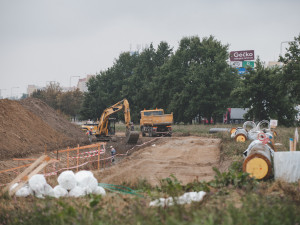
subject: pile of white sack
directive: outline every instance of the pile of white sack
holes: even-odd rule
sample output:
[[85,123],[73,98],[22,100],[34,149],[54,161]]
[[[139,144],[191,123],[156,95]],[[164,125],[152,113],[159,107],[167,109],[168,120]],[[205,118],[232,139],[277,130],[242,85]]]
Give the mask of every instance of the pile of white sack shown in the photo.
[[192,202],[201,202],[206,194],[206,192],[202,191],[199,192],[188,192],[179,197],[171,198],[173,197],[165,198],[160,198],[150,202],[149,206],[163,206],[161,207],[167,206],[171,206],[175,204],[175,202],[178,204],[182,205],[183,204],[189,204]]
[[[33,176],[29,179],[28,183],[16,192],[16,196],[21,197],[26,197],[30,195],[33,195],[39,198],[43,198],[47,196],[58,198],[63,197],[80,197],[89,194],[106,195],[104,188],[98,186],[98,181],[94,176],[92,172],[83,170],[76,173],[75,175],[73,171],[65,171],[60,174],[57,180],[59,184],[53,188],[47,183],[45,178],[43,175],[39,174]],[[11,186],[10,190],[12,190],[19,184],[17,183]]]

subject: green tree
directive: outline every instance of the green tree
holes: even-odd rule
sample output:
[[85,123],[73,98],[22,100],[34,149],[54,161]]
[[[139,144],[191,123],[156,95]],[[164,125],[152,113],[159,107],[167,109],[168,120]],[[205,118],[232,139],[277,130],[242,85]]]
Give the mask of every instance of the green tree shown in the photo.
[[178,49],[166,65],[161,68],[166,71],[166,75],[161,78],[160,83],[167,86],[169,84],[169,88],[163,91],[168,91],[164,98],[169,100],[169,110],[174,112],[175,121],[180,122],[190,122],[197,116],[209,118],[213,117],[215,119],[224,112],[228,106],[230,97],[230,93],[234,87],[237,79],[237,73],[231,70],[226,61],[228,58],[228,45],[223,45],[212,36],[205,38],[201,41],[199,37],[195,37],[183,38],[180,42]]
[[83,100],[83,93],[78,89],[77,89],[73,91],[63,92],[59,95],[57,96],[58,108],[64,113],[71,116],[71,117],[75,119],[78,114],[79,114]]
[[272,119],[278,119],[280,124],[287,125],[291,125],[293,122],[295,114],[295,110],[293,108],[293,104],[289,101],[289,97],[288,92],[286,88],[282,88],[280,81],[282,76],[279,67],[271,68],[265,68],[259,58],[256,61],[256,66],[253,70],[249,68],[248,72],[242,78],[238,86],[231,94],[238,99],[242,107],[249,108],[249,110],[246,115],[246,119],[258,121]]
[[294,41],[289,43],[289,48],[288,46],[287,51],[284,56],[280,56],[279,61],[283,63],[283,71],[281,81],[281,87],[283,88],[287,88],[288,92],[292,95],[290,101],[292,101],[296,104],[300,104],[300,33],[299,36],[294,38]]
[[51,107],[55,109],[58,109],[58,105],[57,98],[59,94],[60,96],[62,89],[59,83],[57,82],[50,82],[46,87],[44,90],[38,90],[34,92],[33,91],[32,97],[40,99],[50,106]]

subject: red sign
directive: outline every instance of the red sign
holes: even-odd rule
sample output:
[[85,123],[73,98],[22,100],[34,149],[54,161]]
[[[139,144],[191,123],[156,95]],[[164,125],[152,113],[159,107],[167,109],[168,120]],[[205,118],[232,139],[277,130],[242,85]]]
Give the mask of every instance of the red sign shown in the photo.
[[254,50],[247,50],[243,51],[234,51],[230,52],[230,61],[239,61],[250,60],[254,60]]

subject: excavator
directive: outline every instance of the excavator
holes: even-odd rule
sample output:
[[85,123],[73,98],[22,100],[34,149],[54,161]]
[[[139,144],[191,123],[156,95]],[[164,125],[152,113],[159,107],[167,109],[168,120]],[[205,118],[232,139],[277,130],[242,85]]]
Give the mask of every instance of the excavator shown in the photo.
[[126,143],[131,144],[136,144],[139,138],[139,132],[135,131],[134,132],[134,127],[132,121],[131,123],[130,112],[129,103],[127,99],[123,99],[123,100],[111,106],[104,110],[100,118],[95,135],[98,141],[108,141],[111,139],[111,135],[115,135],[115,120],[111,118],[109,118],[112,114],[116,113],[122,110],[124,110],[124,114],[126,127]]

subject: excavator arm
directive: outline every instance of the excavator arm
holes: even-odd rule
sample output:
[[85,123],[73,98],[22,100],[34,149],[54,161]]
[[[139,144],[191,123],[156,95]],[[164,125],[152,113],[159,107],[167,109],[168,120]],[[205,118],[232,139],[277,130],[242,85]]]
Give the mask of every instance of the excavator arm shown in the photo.
[[131,143],[133,144],[137,142],[139,137],[139,132],[136,132],[131,130],[131,124],[130,112],[129,103],[127,99],[123,99],[123,100],[111,106],[104,110],[100,118],[96,134],[95,134],[97,138],[106,137],[108,137],[108,127],[109,119],[110,115],[111,115],[118,112],[122,110],[124,111],[124,115],[126,127],[126,131],[127,143]]

